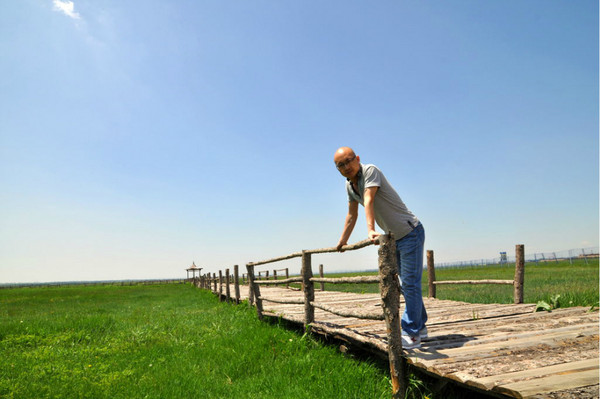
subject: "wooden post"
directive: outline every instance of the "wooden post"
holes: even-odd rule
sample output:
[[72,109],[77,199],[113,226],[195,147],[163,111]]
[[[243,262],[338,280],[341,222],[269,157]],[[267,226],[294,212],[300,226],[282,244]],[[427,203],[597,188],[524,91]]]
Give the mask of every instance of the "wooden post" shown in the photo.
[[223,289],[223,277],[222,272],[223,271],[219,270],[219,300],[222,301]]
[[312,303],[314,302],[314,283],[310,280],[313,276],[312,272],[311,259],[311,254],[303,250],[302,253],[302,275],[305,301],[304,305],[305,311],[305,318],[304,323],[305,331],[310,332],[310,325],[314,320],[314,307]]
[[391,234],[379,236],[379,247],[378,251],[379,263],[380,291],[382,299],[382,305],[386,324],[388,344],[388,352],[390,368],[390,374],[393,391],[393,398],[405,398],[406,390],[406,361],[402,356],[402,350],[401,331],[399,306],[400,302],[400,288],[398,279],[397,262],[395,247],[395,241]]
[[240,297],[239,278],[239,269],[238,265],[234,265],[234,282],[235,296],[236,304],[240,304]]
[[[324,277],[323,264],[320,264],[319,267],[319,274],[322,279]],[[324,284],[322,281],[320,284],[321,291],[324,291]]]
[[230,278],[229,269],[226,269],[225,272],[225,277],[226,295],[226,300],[229,304],[231,300],[230,289]]
[[213,273],[213,279],[214,291],[216,294],[217,290],[217,282],[216,273]]
[[520,244],[516,246],[516,256],[515,267],[514,290],[514,303],[519,304],[523,303],[524,299],[524,278],[525,266],[524,245]]
[[[252,287],[251,283],[250,285],[250,280],[249,273],[247,273],[248,287],[248,303],[249,307],[253,305],[254,303],[254,293]],[[248,271],[248,268],[250,264],[249,264],[246,265]],[[254,270],[252,266],[252,270],[254,273]]]
[[[273,278],[276,282],[277,278],[277,270],[273,270]],[[278,284],[275,284],[275,286],[278,286]]]
[[260,290],[259,285],[255,283],[254,274],[254,266],[250,264],[247,264],[248,277],[249,281],[250,292],[254,297],[256,305],[257,315],[260,321],[263,317],[262,313],[263,311],[262,305],[262,301],[260,298]]
[[[285,270],[286,276],[286,280],[289,279],[289,268],[286,268]],[[289,283],[286,283],[286,288],[289,288]]]
[[434,283],[436,280],[435,273],[434,258],[434,254],[433,250],[427,250],[427,260],[428,282],[428,296],[431,298],[436,298],[436,286]]

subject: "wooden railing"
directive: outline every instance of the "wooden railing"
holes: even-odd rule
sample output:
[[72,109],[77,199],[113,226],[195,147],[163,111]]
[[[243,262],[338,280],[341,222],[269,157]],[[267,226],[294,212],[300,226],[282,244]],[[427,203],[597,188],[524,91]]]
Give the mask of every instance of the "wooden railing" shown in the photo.
[[523,289],[524,285],[524,245],[518,244],[516,248],[515,275],[514,280],[492,280],[488,279],[484,280],[448,280],[440,281],[436,280],[435,272],[434,255],[432,250],[427,251],[428,292],[428,296],[432,298],[436,298],[437,291],[436,288],[439,285],[462,284],[482,284],[505,285],[512,285],[514,288],[514,292],[513,296],[515,304],[521,304],[524,300],[524,293]]
[[[259,320],[263,318],[263,301],[278,303],[304,305],[304,327],[309,333],[314,322],[315,308],[323,310],[340,316],[374,320],[385,320],[387,329],[389,363],[394,398],[404,398],[406,390],[406,360],[401,356],[402,352],[400,317],[400,291],[395,250],[395,241],[391,235],[381,235],[378,241],[379,275],[375,276],[335,278],[323,278],[321,264],[319,277],[313,277],[311,254],[331,253],[338,252],[335,247],[310,250],[306,250],[288,255],[257,262],[251,262],[246,265],[248,273],[250,303],[254,302]],[[315,301],[315,283],[325,284],[372,283],[378,283],[382,300],[382,312],[355,311],[343,310],[328,306]],[[255,267],[261,265],[292,259],[300,256],[302,262],[301,275],[283,280],[259,280],[255,278]],[[264,297],[261,293],[260,286],[283,284],[301,283],[304,296],[304,300],[286,300]],[[357,250],[373,244],[369,239],[352,245],[347,245],[341,248],[345,251]]]
[[[400,317],[400,291],[394,238],[390,235],[381,235],[378,240],[378,262],[379,272],[377,276],[366,276],[331,278],[323,278],[323,267],[319,266],[319,277],[314,277],[312,270],[312,254],[333,253],[338,251],[336,247],[307,250],[257,262],[251,262],[246,265],[247,272],[241,279],[248,282],[248,305],[255,306],[258,318],[262,320],[264,312],[263,302],[304,305],[304,326],[307,332],[311,332],[311,325],[314,321],[315,308],[340,316],[372,320],[385,320],[387,331],[388,352],[394,399],[405,397],[407,381],[406,374],[406,360],[401,356],[402,352]],[[324,291],[324,284],[349,284],[378,283],[382,302],[382,312],[339,309],[315,301],[315,283],[320,284],[320,289]],[[514,286],[514,303],[523,303],[524,257],[524,245],[516,245],[515,280],[469,280],[437,281],[435,277],[434,251],[427,250],[427,261],[429,297],[436,298],[436,286],[447,284],[502,284]],[[196,286],[217,292],[221,300],[240,302],[240,283],[238,265],[235,265],[233,275],[228,268],[223,275],[221,270],[218,277],[214,272],[212,277],[208,274],[190,279]],[[290,278],[288,269],[274,269],[272,281],[265,272],[266,279],[258,279],[255,267],[300,257],[302,263],[300,276]],[[288,285],[300,282],[305,299],[286,299],[270,298],[261,294],[260,286]],[[369,240],[364,240],[355,244],[343,246],[342,251],[357,250],[374,244]],[[277,271],[285,271],[286,279],[277,280]],[[229,288],[233,281],[235,296],[233,299]]]

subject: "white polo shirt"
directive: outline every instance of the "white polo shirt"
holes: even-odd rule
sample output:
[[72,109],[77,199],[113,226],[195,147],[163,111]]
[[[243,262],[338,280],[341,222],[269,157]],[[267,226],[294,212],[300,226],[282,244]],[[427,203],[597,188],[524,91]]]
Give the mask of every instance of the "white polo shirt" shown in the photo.
[[361,164],[361,168],[358,175],[358,192],[355,192],[350,181],[345,182],[348,195],[349,201],[356,201],[364,206],[364,192],[366,188],[373,187],[379,187],[374,199],[374,204],[375,220],[377,224],[386,234],[391,231],[397,241],[408,234],[420,223],[416,217],[406,206],[392,186],[389,183],[383,174],[375,165],[369,164]]

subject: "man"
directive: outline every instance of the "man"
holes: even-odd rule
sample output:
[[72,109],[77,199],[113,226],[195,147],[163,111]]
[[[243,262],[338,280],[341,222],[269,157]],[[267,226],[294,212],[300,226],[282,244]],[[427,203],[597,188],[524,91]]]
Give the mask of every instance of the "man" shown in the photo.
[[334,161],[339,172],[347,179],[346,186],[349,201],[348,210],[342,234],[337,246],[337,251],[343,251],[343,246],[346,245],[356,223],[359,202],[365,209],[369,240],[375,241],[380,234],[375,229],[375,221],[384,232],[391,232],[396,240],[396,253],[402,289],[405,300],[405,309],[401,320],[403,348],[408,349],[421,347],[421,338],[427,338],[427,314],[422,300],[421,281],[423,266],[424,228],[416,217],[407,208],[397,193],[378,168],[374,165],[360,163],[360,159],[350,147],[342,147],[334,154]]

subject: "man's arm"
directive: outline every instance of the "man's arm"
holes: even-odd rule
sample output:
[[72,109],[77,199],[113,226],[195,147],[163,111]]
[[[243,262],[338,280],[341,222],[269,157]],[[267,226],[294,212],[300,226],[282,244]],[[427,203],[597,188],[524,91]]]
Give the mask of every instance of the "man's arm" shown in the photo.
[[374,242],[377,237],[381,234],[375,231],[375,223],[374,202],[375,196],[377,192],[379,187],[375,186],[365,188],[364,197],[364,203],[369,239]]
[[342,247],[347,244],[349,238],[353,230],[357,220],[358,212],[358,201],[350,201],[348,207],[348,213],[345,219],[345,223],[341,237],[336,248],[338,251],[343,252]]

